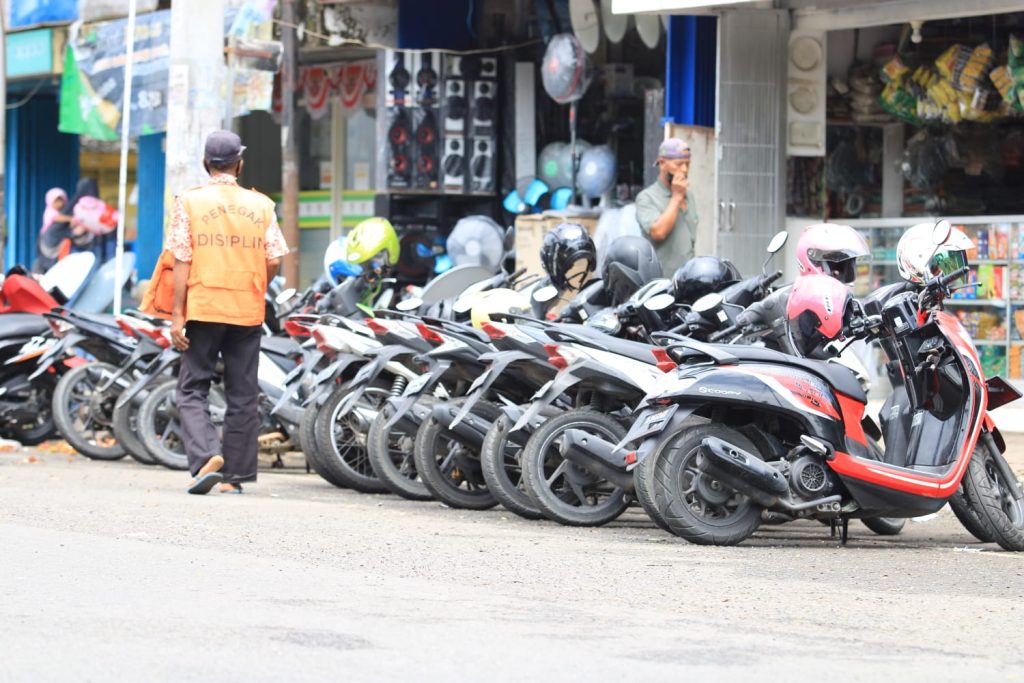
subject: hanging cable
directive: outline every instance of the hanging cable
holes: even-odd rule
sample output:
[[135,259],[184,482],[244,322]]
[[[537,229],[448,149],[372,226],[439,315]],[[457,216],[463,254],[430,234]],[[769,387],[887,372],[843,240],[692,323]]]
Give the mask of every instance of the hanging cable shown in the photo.
[[39,91],[46,81],[40,79],[30,93],[21,100],[13,104],[9,104],[5,106],[6,110],[13,110],[21,107],[27,104]]

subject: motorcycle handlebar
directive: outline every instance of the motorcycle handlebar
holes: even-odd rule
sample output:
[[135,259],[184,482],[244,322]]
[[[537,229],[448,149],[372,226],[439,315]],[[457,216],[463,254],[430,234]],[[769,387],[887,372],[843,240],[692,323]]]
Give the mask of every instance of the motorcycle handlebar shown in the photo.
[[947,287],[954,283],[957,280],[969,274],[969,268],[966,266],[948,275],[943,276],[939,278],[939,284],[943,287]]
[[778,280],[783,276],[783,271],[778,270],[771,274],[763,276],[762,283],[762,287],[766,287]]
[[735,324],[708,336],[708,341],[712,343],[716,342],[738,332],[741,330],[741,325]]

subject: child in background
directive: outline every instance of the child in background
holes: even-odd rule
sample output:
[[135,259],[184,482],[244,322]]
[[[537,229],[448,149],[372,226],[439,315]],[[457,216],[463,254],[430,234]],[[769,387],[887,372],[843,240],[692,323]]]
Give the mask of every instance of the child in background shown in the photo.
[[67,194],[63,189],[54,187],[48,190],[45,196],[46,206],[44,211],[42,224],[37,241],[37,258],[32,270],[37,273],[43,273],[55,264],[69,250],[70,242],[70,223],[72,218],[63,212],[68,200]]

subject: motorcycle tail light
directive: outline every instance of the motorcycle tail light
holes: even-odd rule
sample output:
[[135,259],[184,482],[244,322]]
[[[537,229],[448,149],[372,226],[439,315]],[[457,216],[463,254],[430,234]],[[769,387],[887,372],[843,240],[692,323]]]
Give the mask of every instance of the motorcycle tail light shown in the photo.
[[158,328],[141,328],[140,331],[149,337],[159,346],[163,349],[170,348],[171,344],[170,340],[167,336],[164,329]]
[[283,326],[286,332],[292,337],[307,337],[311,335],[308,326],[294,319],[287,319]]
[[375,335],[380,336],[387,334],[389,330],[385,325],[373,318],[368,317],[363,321],[366,325]]
[[498,340],[507,336],[505,331],[495,324],[490,322],[485,322],[481,324],[481,328],[488,336],[491,340]]
[[625,455],[624,461],[626,465],[631,465],[636,463],[638,458],[636,452],[630,452]]
[[335,350],[328,342],[321,330],[314,328],[311,333],[312,338],[315,340],[317,349],[326,355],[332,356],[335,354]]
[[422,323],[417,323],[416,326],[422,338],[430,343],[441,344],[445,342],[445,338],[441,335],[424,324]]
[[555,344],[545,344],[544,347],[545,351],[548,355],[548,363],[560,370],[562,370],[568,367],[568,360],[559,353],[559,346]]
[[656,361],[656,367],[663,372],[667,373],[677,368],[677,363],[673,361],[666,350],[661,348],[652,348],[651,351]]
[[116,322],[119,327],[124,333],[130,337],[134,338],[138,338],[138,334],[137,330],[121,318],[117,318]]

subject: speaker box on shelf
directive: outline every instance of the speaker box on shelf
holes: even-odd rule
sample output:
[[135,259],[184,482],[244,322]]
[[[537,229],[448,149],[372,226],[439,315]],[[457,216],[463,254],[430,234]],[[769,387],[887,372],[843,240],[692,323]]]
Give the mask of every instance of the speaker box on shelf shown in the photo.
[[495,142],[493,138],[484,136],[470,138],[469,163],[470,191],[476,193],[491,193],[495,191]]
[[413,185],[419,189],[437,190],[439,186],[439,142],[440,138],[435,114],[433,109],[423,109],[418,112],[414,143],[416,150],[415,172]]
[[413,141],[414,132],[411,111],[403,107],[390,107],[387,112],[388,119],[386,147],[386,154],[388,162],[387,186],[397,188],[408,188],[412,186],[415,152]]
[[464,192],[467,188],[466,177],[467,159],[466,140],[463,136],[455,134],[446,134],[444,141],[444,151],[441,163],[441,171],[443,178],[442,186],[445,192]]
[[490,81],[481,80],[472,82],[470,90],[471,94],[469,99],[470,121],[470,133],[475,136],[494,135],[496,131],[495,121],[496,117],[496,101],[497,81]]

